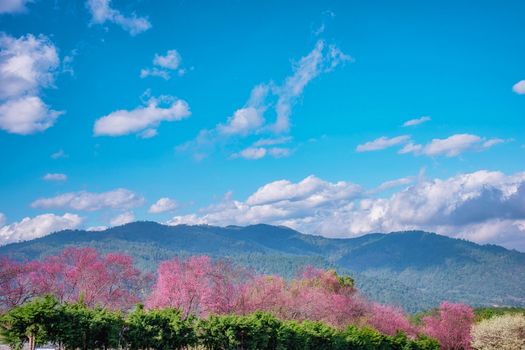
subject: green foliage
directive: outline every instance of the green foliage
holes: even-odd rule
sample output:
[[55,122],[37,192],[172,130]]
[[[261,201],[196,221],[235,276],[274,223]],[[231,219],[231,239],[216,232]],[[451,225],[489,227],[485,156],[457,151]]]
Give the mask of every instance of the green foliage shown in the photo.
[[36,299],[21,306],[12,309],[5,314],[0,319],[0,332],[2,339],[14,349],[21,349],[25,343],[29,343],[30,348],[33,349],[35,345],[46,343],[46,342],[56,340],[60,332],[61,318],[60,306],[55,298],[51,296]]
[[370,328],[359,328],[352,326],[344,331],[340,331],[320,322],[305,321],[300,323],[293,321],[281,321],[266,313],[257,313],[247,316],[212,316],[198,323],[198,333],[199,343],[207,349],[214,350],[235,350],[239,349],[262,350],[347,350],[351,349],[368,350],[439,350],[439,344],[435,340],[425,337],[419,337],[413,340],[408,338],[403,332],[393,337],[382,334]]
[[184,319],[181,311],[169,308],[166,309],[145,311],[143,307],[140,305],[127,317],[124,335],[124,339],[129,349],[156,349],[160,350],[167,349],[178,349],[189,346],[194,345],[196,341],[194,324],[196,323],[192,317]]
[[256,313],[249,316],[235,316],[233,315],[219,316],[212,315],[208,318],[199,322],[198,331],[200,343],[206,347],[212,349],[250,349],[254,350],[259,349],[275,349],[277,344],[278,333],[281,323],[271,315],[264,313]]
[[500,316],[510,314],[514,315],[517,314],[525,315],[525,308],[509,307],[487,307],[483,308],[478,308],[474,309],[475,317],[475,322],[478,323],[484,320],[492,318],[496,316]]
[[20,349],[33,335],[35,344],[51,343],[58,344],[65,350],[80,349],[84,350],[105,349],[127,349],[134,350],[145,349],[162,350],[171,349],[204,348],[210,350],[363,350],[439,350],[438,342],[429,338],[409,339],[404,333],[399,333],[395,336],[388,336],[370,328],[361,328],[351,326],[342,331],[320,322],[305,321],[301,322],[281,320],[267,313],[258,312],[250,315],[241,316],[235,315],[210,316],[206,319],[184,318],[181,311],[171,308],[146,310],[140,304],[124,318],[120,313],[99,308],[90,309],[81,303],[59,305],[53,297],[46,297],[15,308],[1,318],[2,335],[14,349]]
[[120,313],[100,308],[89,309],[80,302],[73,304],[64,304],[60,311],[61,316],[59,326],[60,331],[57,339],[59,343],[63,345],[65,349],[97,349],[118,348],[121,342],[121,338],[120,334],[124,324],[123,316]]

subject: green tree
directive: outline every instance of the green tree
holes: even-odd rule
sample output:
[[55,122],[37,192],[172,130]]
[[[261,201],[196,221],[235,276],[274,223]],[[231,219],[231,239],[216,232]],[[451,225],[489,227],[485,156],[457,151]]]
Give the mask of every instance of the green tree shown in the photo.
[[34,350],[36,345],[51,342],[56,342],[58,337],[59,331],[61,308],[57,300],[51,296],[45,296],[14,308],[9,311],[0,318],[0,332],[4,340],[14,349],[21,349],[25,343],[29,343],[29,349]]
[[159,350],[170,349],[179,349],[189,346],[194,345],[196,341],[193,317],[183,318],[181,310],[169,308],[163,309],[144,310],[143,305],[138,305],[134,311],[129,315],[126,321],[124,330],[124,339],[128,347],[133,350],[140,349],[155,349]]

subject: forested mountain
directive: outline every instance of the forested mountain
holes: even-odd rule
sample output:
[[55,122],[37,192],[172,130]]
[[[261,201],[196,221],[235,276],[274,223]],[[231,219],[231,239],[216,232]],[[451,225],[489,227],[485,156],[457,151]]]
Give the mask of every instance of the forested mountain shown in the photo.
[[437,305],[442,300],[461,301],[476,305],[498,305],[525,306],[525,254],[491,245],[482,246],[471,242],[419,231],[373,234],[351,239],[334,239],[302,234],[289,228],[265,225],[217,227],[211,226],[167,226],[152,222],[136,222],[102,231],[94,232],[78,230],[66,230],[33,240],[0,247],[0,254],[22,259],[34,259],[53,254],[69,246],[93,246],[102,252],[119,251],[134,256],[139,267],[153,270],[159,262],[175,255],[182,256],[200,254],[228,258],[239,264],[263,273],[277,273],[290,277],[302,266],[308,264],[321,267],[333,267],[354,277],[362,293],[377,301],[401,305],[408,311],[414,312]]

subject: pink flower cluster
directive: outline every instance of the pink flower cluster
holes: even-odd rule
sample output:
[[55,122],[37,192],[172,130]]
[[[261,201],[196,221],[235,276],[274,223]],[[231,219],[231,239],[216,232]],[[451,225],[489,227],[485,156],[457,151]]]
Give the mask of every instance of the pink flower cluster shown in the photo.
[[0,262],[0,311],[5,310],[22,303],[36,296],[52,294],[60,301],[77,301],[82,298],[86,305],[106,307],[112,309],[128,309],[143,298],[141,294],[152,280],[152,276],[143,273],[134,267],[132,257],[121,254],[108,254],[102,257],[93,248],[68,248],[56,256],[47,257],[40,261],[34,261],[22,263],[3,257]]

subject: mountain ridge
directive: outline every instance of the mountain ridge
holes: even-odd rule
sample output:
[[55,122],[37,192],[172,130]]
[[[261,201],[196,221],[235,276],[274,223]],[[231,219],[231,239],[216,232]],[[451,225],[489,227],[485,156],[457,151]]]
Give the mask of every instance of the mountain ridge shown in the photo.
[[288,227],[263,224],[244,226],[177,225],[169,226],[150,221],[141,221],[106,229],[102,231],[64,230],[34,240],[10,244],[0,247],[0,255],[9,255],[21,259],[35,259],[58,252],[67,246],[92,246],[104,253],[111,251],[121,251],[133,256],[141,268],[154,270],[160,261],[173,257],[204,254],[220,258],[228,258],[239,264],[263,273],[278,273],[289,277],[305,264],[323,267],[331,267],[355,277],[358,285],[365,295],[380,302],[397,304],[410,311],[416,311],[435,306],[442,300],[465,302],[475,305],[492,305],[525,306],[525,253],[493,245],[481,245],[465,240],[452,238],[428,232],[412,231],[385,233],[373,233],[353,238],[331,238],[303,234]]

